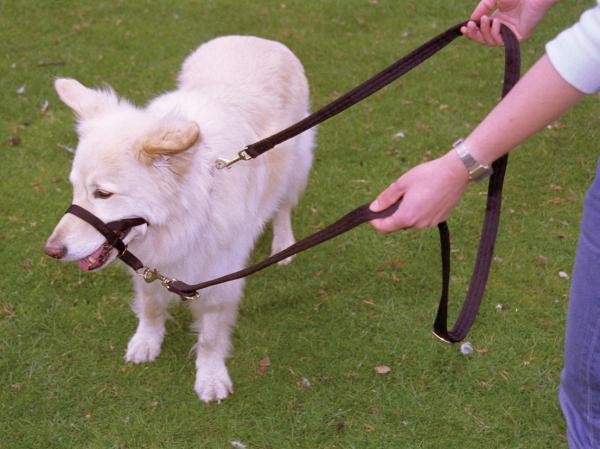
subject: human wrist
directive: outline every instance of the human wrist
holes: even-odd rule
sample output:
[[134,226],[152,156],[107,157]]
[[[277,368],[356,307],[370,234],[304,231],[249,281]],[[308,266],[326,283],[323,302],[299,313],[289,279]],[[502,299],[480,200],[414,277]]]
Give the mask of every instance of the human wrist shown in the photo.
[[441,157],[443,164],[450,176],[454,179],[465,184],[465,185],[469,183],[469,173],[467,169],[454,149],[455,148],[451,148],[445,155]]
[[453,151],[461,162],[468,175],[469,181],[480,182],[488,178],[493,172],[491,165],[486,162],[488,161],[481,161],[481,158],[473,151],[473,147],[462,139],[458,139],[453,144]]

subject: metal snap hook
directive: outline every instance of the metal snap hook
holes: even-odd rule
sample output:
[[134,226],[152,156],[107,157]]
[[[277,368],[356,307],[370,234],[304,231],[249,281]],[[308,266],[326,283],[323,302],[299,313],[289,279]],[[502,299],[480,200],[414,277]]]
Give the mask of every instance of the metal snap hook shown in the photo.
[[229,160],[224,158],[220,158],[215,161],[215,168],[219,170],[226,168],[230,168],[234,164],[242,160],[250,160],[251,156],[247,152],[247,146],[244,150],[240,151],[235,159]]

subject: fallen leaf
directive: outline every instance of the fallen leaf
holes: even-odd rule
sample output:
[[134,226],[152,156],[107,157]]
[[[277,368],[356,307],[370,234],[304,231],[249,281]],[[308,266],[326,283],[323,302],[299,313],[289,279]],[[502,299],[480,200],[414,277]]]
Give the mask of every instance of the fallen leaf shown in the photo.
[[381,374],[382,375],[387,374],[391,372],[391,368],[388,366],[383,365],[379,366],[376,366],[374,369],[377,374]]
[[12,317],[13,319],[16,315],[14,309],[11,304],[7,303],[1,303],[0,306],[0,319],[7,318],[11,319]]
[[263,377],[266,373],[267,369],[271,364],[270,358],[268,357],[264,357],[266,358],[261,359],[258,364],[259,365],[258,372],[259,376]]
[[548,203],[555,205],[559,205],[565,202],[564,201],[562,198],[558,197],[555,197],[548,201]]
[[401,269],[405,267],[405,263],[403,260],[397,259],[391,259],[385,262],[391,267],[397,269]]
[[561,129],[565,127],[566,126],[557,121],[556,121],[552,123],[548,125],[547,124],[547,129]]

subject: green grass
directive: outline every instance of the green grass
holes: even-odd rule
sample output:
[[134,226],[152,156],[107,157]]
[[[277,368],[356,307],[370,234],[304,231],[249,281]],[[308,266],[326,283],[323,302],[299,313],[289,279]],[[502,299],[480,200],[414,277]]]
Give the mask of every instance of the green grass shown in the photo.
[[[437,235],[431,230],[382,236],[365,226],[298,257],[290,267],[274,267],[249,279],[234,339],[235,350],[229,366],[236,393],[221,405],[206,406],[195,397],[190,317],[185,308],[174,309],[162,353],[155,363],[136,367],[123,363],[124,349],[136,323],[128,305],[132,294],[127,273],[117,264],[91,276],[79,273],[76,267],[49,260],[42,253],[43,243],[71,199],[67,178],[71,156],[63,146],[76,146],[71,113],[60,104],[51,84],[56,75],[74,77],[89,85],[111,84],[121,94],[141,103],[172,87],[182,59],[201,42],[222,34],[252,34],[280,40],[294,50],[306,66],[315,107],[319,107],[439,32],[468,16],[475,0],[222,1],[86,2],[12,1],[0,3],[0,53],[2,104],[0,111],[0,448],[230,448],[235,439],[253,448],[565,448],[564,427],[557,400],[569,281],[558,277],[558,271],[571,272],[583,194],[593,174],[599,136],[598,96],[589,98],[511,156],[502,221],[494,265],[481,312],[469,338],[477,352],[466,358],[456,346],[445,346],[429,335],[440,284]],[[423,159],[443,153],[457,136],[465,135],[498,99],[503,52],[460,41],[389,88],[320,127],[316,159],[307,192],[294,217],[297,236],[304,236],[374,196],[404,170]],[[483,186],[473,186],[452,216],[453,246],[452,302],[459,304],[470,273],[484,205]],[[526,68],[543,52],[543,44],[592,2],[562,2],[522,49]],[[268,254],[269,233],[259,241],[254,260]],[[258,362],[268,356],[272,363],[261,377]],[[375,374],[374,366],[389,365],[390,374]],[[392,139],[397,131],[405,131],[404,139]]]

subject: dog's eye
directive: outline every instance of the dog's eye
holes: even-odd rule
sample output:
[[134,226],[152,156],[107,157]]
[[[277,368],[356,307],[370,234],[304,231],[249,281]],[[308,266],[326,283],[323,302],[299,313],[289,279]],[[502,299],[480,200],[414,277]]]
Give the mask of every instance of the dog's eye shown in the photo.
[[113,194],[113,193],[105,191],[106,190],[96,189],[93,194],[94,198],[101,199],[106,199],[110,198]]

